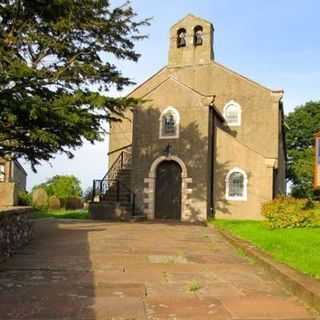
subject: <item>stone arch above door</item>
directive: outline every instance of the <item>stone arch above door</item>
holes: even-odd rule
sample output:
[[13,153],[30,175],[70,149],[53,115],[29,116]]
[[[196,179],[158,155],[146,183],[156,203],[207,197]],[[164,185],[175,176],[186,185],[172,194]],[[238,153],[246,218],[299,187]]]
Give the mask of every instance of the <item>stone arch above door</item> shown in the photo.
[[161,156],[156,159],[152,164],[149,171],[148,178],[144,179],[145,186],[144,191],[144,212],[148,219],[153,220],[155,217],[155,197],[156,177],[156,173],[158,165],[163,161],[174,161],[180,165],[181,169],[181,176],[182,180],[181,189],[181,221],[188,221],[189,213],[187,207],[188,202],[190,201],[189,198],[192,192],[192,188],[188,188],[188,184],[192,183],[192,179],[188,177],[187,168],[183,161],[179,157],[170,155],[168,156]]

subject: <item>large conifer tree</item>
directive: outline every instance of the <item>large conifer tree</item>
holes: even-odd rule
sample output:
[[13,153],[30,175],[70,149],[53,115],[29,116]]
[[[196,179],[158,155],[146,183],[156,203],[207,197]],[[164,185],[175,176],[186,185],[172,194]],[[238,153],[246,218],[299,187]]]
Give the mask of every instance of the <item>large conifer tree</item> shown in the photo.
[[112,87],[120,90],[131,83],[130,79],[123,75],[113,62],[119,59],[137,61],[139,56],[134,47],[135,41],[144,38],[140,33],[141,27],[148,24],[147,20],[137,21],[136,13],[128,3],[120,7],[112,8],[108,0],[8,0],[0,2],[0,156],[24,157],[30,161],[33,167],[41,160],[48,160],[57,152],[63,152],[72,157],[71,149],[82,145],[85,138],[91,142],[101,139],[103,132],[102,124],[104,120],[111,121],[118,120],[122,117],[124,110],[137,104],[134,99],[120,98],[113,98],[100,92],[108,92]]

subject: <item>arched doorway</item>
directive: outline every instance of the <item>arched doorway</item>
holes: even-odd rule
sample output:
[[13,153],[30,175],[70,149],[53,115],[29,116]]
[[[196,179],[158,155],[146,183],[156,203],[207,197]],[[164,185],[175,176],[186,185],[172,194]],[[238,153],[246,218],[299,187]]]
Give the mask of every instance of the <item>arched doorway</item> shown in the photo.
[[158,219],[172,219],[181,220],[181,191],[182,179],[181,175],[182,171],[180,166],[177,162],[173,161],[162,161],[157,167],[156,173],[155,204],[155,217]]

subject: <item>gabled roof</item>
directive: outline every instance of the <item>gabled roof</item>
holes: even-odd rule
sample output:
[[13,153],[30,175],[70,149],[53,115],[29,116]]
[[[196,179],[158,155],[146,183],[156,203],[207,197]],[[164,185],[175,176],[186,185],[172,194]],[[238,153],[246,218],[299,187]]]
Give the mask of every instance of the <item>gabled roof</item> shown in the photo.
[[26,171],[19,161],[17,159],[15,160],[14,161],[17,167],[19,167],[19,169],[23,171],[27,177],[27,172]]
[[159,83],[154,87],[147,92],[141,97],[142,99],[153,91],[160,87],[163,84],[169,80],[173,80],[174,81],[180,85],[193,92],[203,97],[208,97],[208,98],[213,96],[215,94],[204,94],[197,90],[189,86],[181,81],[180,81],[173,76],[171,75],[170,75],[164,79],[164,80]]
[[277,93],[284,93],[284,91],[283,89],[273,90],[251,79],[246,76],[243,75],[223,65],[222,64],[215,61],[213,61],[213,63],[226,71],[235,75],[261,88],[270,92]]
[[189,18],[193,18],[211,25],[213,24],[208,20],[202,18],[194,15],[192,14],[187,14],[187,15],[176,22],[176,23],[172,25],[170,29],[174,28],[175,26],[179,24],[185,20]]
[[[266,91],[276,94],[283,95],[284,91],[282,89],[274,90],[271,89],[235,71],[215,61],[212,61],[208,66],[212,64],[235,76],[240,78],[250,83],[255,86],[260,88]],[[169,67],[165,66],[161,68],[161,69],[141,83],[129,93],[128,92],[127,97],[132,96],[137,90],[141,88],[149,82],[154,79],[163,72],[167,70],[174,69],[181,69],[181,67]],[[185,66],[182,68],[191,68],[195,66],[191,65],[189,66]],[[199,93],[204,96],[206,95],[200,92]],[[160,84],[159,83],[154,85],[156,86]],[[200,65],[202,67],[206,65]],[[192,89],[196,91],[196,90],[192,88]],[[150,90],[152,89],[151,87]]]
[[171,75],[169,75],[169,76],[159,83],[154,87],[153,87],[142,96],[141,95],[141,99],[143,99],[152,92],[156,90],[160,87],[165,83],[170,80],[174,81],[186,89],[191,91],[197,95],[198,95],[205,98],[209,98],[211,99],[207,106],[208,107],[210,106],[214,111],[221,122],[224,122],[225,120],[223,116],[219,110],[218,110],[214,104],[215,95],[214,93],[210,94],[204,94],[197,90],[180,81]]
[[130,97],[133,94],[140,88],[142,87],[147,83],[153,79],[157,76],[168,67],[166,66],[163,67],[151,76],[142,82],[136,87],[126,95],[126,97]]

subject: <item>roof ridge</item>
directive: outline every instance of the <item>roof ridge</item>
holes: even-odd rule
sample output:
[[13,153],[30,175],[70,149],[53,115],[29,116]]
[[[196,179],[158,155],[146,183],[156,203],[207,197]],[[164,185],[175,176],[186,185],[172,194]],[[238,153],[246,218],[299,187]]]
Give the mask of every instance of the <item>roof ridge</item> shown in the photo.
[[171,29],[188,17],[192,17],[203,21],[211,25],[212,25],[214,24],[210,21],[201,17],[195,15],[190,13],[188,13],[188,14],[184,16],[184,17],[180,19],[171,26],[170,29]]
[[214,94],[210,94],[206,95],[190,86],[179,80],[175,77],[170,74],[164,80],[159,83],[154,87],[152,88],[141,97],[142,99],[153,91],[159,88],[161,85],[169,80],[172,80],[183,86],[188,89],[203,97],[210,97],[214,96]]
[[251,79],[247,76],[243,75],[238,72],[233,70],[218,62],[214,61],[211,62],[219,67],[225,70],[226,71],[234,74],[255,85],[260,87],[261,88],[270,92],[276,93],[281,92],[283,93],[284,91],[283,89],[279,89],[275,90],[271,89],[266,86],[261,84],[256,81]]
[[157,72],[153,74],[149,77],[143,81],[136,87],[129,92],[126,96],[127,97],[129,97],[131,95],[137,90],[148,82],[154,78],[164,70],[167,69],[167,65],[164,66],[157,71]]

